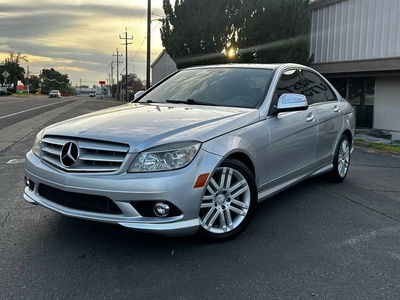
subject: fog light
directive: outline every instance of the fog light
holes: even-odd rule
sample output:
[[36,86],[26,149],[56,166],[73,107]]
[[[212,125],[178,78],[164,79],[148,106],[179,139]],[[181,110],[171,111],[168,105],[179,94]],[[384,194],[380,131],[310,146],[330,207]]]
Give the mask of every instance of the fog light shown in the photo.
[[26,175],[24,178],[24,182],[27,187],[30,185],[30,181],[28,177]]
[[154,203],[153,210],[156,216],[160,217],[164,217],[168,216],[170,209],[168,205],[164,203],[160,202]]

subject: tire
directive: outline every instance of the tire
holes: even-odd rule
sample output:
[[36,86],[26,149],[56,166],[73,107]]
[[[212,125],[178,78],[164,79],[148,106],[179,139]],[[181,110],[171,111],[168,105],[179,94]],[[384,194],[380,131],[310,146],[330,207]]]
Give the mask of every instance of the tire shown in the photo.
[[234,238],[244,231],[251,222],[254,216],[258,200],[257,189],[253,174],[250,171],[242,162],[234,159],[227,159],[218,166],[205,187],[205,190],[199,213],[199,235],[213,241],[226,241]]
[[350,161],[350,142],[347,136],[343,134],[340,138],[335,150],[333,161],[333,169],[327,175],[328,180],[332,182],[339,183],[343,181],[348,173]]

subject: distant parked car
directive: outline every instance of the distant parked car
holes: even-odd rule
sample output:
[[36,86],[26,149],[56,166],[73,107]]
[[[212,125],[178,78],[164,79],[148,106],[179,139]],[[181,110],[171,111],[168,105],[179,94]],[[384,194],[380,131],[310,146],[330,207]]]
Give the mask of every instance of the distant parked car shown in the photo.
[[132,103],[88,114],[47,127],[38,133],[31,150],[27,153],[25,161],[25,199],[32,204],[38,204],[67,216],[117,224],[134,230],[173,235],[194,234],[197,230],[202,236],[214,240],[226,240],[237,236],[249,225],[260,202],[305,179],[323,174],[333,182],[343,182],[349,169],[355,130],[355,113],[350,103],[343,99],[327,80],[312,68],[296,64],[275,64],[271,65],[237,64],[194,67],[178,71],[147,91]]
[[61,98],[61,94],[59,90],[51,90],[49,93],[49,98]]
[[96,97],[96,94],[95,93],[91,93],[90,92],[89,97]]

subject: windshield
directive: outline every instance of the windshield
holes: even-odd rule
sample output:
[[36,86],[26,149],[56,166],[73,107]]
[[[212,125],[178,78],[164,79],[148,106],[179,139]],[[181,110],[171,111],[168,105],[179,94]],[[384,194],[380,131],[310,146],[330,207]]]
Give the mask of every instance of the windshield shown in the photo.
[[158,103],[179,103],[205,105],[228,106],[248,108],[255,108],[268,87],[270,77],[272,73],[272,69],[239,68],[224,67],[219,68],[207,68],[182,70],[156,87],[144,96],[139,102]]

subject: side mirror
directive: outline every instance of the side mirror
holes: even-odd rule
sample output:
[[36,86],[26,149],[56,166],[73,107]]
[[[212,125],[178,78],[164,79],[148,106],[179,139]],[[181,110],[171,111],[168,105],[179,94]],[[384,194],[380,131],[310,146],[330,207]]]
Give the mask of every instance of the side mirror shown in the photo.
[[308,104],[307,100],[305,96],[301,94],[289,93],[285,93],[279,97],[277,105],[277,112],[297,111],[302,110],[307,110],[308,108]]

